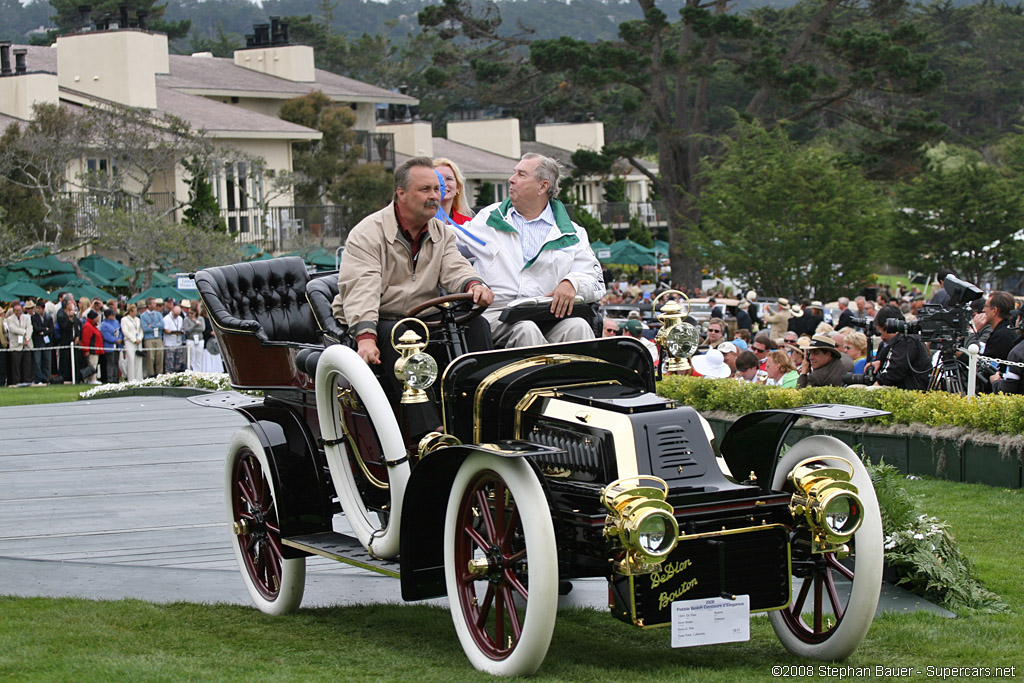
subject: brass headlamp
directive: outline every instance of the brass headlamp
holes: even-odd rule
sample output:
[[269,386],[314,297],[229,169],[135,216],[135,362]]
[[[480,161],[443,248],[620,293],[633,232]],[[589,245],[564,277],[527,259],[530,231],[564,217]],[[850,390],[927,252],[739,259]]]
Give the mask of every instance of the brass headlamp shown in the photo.
[[648,475],[620,478],[601,490],[601,502],[609,511],[605,523],[604,534],[619,543],[626,551],[626,557],[614,566],[617,572],[625,574],[636,574],[657,571],[663,561],[675,548],[678,542],[679,531],[672,506],[666,502],[668,486],[664,480]]
[[809,458],[798,463],[789,476],[795,491],[790,504],[790,510],[794,517],[804,516],[812,530],[812,550],[819,553],[830,552],[850,540],[863,520],[863,505],[857,493],[857,487],[850,482],[853,472],[853,465],[846,459],[830,456],[829,460],[836,460],[846,466],[835,466],[820,458]]
[[[423,351],[429,340],[429,333],[425,324],[417,318],[407,318],[400,321],[392,328],[391,341],[393,348],[400,353],[400,358],[396,360],[394,367],[395,376],[405,384],[401,399],[401,404],[412,404],[428,402],[429,398],[424,390],[430,387],[436,379],[438,372],[437,364],[433,357]],[[395,332],[403,323],[418,322],[423,328],[424,334],[422,338],[411,329],[406,330],[396,343]]]
[[658,300],[669,294],[677,294],[684,300],[686,307],[684,312],[683,305],[677,300],[668,300],[656,316],[662,325],[655,338],[656,343],[664,349],[668,355],[662,370],[666,374],[687,372],[691,369],[688,358],[694,354],[699,346],[700,336],[696,327],[682,320],[689,315],[689,299],[685,294],[676,290],[669,290],[657,296],[652,303],[652,310],[657,310]]

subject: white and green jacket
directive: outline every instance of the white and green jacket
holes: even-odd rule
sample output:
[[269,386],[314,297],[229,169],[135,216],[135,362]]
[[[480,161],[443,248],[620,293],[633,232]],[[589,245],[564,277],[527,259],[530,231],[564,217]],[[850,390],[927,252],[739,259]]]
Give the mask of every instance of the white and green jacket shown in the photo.
[[562,203],[556,199],[550,202],[555,222],[538,254],[527,263],[523,263],[521,238],[508,216],[512,209],[510,199],[484,208],[469,222],[454,230],[460,244],[460,251],[475,258],[474,266],[496,295],[488,313],[495,316],[509,302],[522,297],[542,296],[551,292],[561,280],[568,280],[587,304],[599,300],[604,294],[603,270],[590,246],[586,231],[571,221]]

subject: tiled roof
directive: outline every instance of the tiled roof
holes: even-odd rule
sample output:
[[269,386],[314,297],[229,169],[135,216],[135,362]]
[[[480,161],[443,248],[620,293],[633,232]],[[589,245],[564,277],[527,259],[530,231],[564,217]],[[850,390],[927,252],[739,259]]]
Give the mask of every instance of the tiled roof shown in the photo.
[[225,58],[170,55],[170,74],[157,76],[158,85],[202,93],[246,94],[259,93],[264,97],[277,98],[290,98],[315,90],[320,90],[333,99],[350,102],[373,102],[403,104],[416,104],[415,98],[319,69],[315,70],[316,82],[296,82],[261,73],[235,64],[233,59]]
[[457,163],[464,175],[469,179],[500,177],[505,178],[511,175],[518,159],[495,154],[484,150],[448,140],[449,139],[434,137],[433,142],[434,157],[446,157]]
[[186,120],[196,129],[201,129],[216,137],[245,137],[266,135],[274,138],[289,137],[296,139],[317,139],[322,135],[317,131],[274,117],[250,111],[235,105],[226,104],[210,99],[177,91],[166,87],[157,87],[157,105],[160,110]]
[[[319,89],[333,99],[350,102],[373,102],[403,104],[416,104],[415,98],[319,69],[315,70],[316,82],[294,82],[235,65],[233,59],[225,58],[169,55],[170,74],[157,74],[157,85],[165,87],[206,94],[222,93],[226,95],[248,94],[277,99],[286,99]],[[32,46],[15,46],[28,48],[27,60],[30,70],[57,73],[57,51],[56,47]]]

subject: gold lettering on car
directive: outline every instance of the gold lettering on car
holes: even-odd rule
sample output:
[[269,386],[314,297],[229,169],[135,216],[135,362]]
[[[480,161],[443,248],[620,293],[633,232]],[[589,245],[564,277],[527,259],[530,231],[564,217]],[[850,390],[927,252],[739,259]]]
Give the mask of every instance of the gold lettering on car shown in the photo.
[[658,602],[658,609],[662,610],[668,607],[673,602],[696,586],[698,583],[698,578],[694,578],[682,583],[676,590],[669,592],[663,592],[659,595]]
[[689,558],[679,562],[672,562],[664,564],[661,572],[655,572],[651,574],[651,589],[655,588],[673,578],[676,574],[680,573],[691,566],[692,562]]

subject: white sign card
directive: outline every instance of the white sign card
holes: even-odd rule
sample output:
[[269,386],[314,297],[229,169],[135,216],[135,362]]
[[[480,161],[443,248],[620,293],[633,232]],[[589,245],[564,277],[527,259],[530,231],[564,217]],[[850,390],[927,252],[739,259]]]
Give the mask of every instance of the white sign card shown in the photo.
[[733,600],[722,598],[710,598],[672,602],[671,645],[674,648],[733,642],[741,642],[750,640],[750,612],[749,595],[739,595]]

